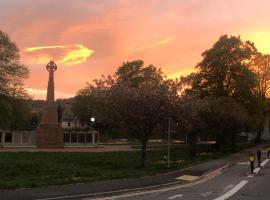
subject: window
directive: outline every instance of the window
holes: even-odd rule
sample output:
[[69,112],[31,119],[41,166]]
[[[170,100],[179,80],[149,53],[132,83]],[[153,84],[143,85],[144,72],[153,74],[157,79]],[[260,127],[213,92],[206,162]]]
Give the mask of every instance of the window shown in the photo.
[[77,142],[81,143],[85,143],[85,135],[83,134],[78,134],[79,138],[78,136],[79,141]]
[[12,133],[10,132],[6,132],[5,135],[5,142],[8,143],[12,143]]
[[0,143],[2,143],[2,132],[0,132]]
[[71,122],[68,122],[68,126],[69,128],[71,124],[69,123]]
[[92,134],[87,134],[86,139],[87,144],[88,143],[92,143]]
[[64,143],[70,143],[70,133],[65,133],[64,136]]

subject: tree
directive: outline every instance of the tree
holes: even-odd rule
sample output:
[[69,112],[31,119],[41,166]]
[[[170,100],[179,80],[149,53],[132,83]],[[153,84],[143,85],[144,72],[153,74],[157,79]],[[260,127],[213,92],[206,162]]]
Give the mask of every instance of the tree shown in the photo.
[[[196,67],[198,71],[180,79],[180,83],[182,90],[182,97],[189,99],[206,99],[207,101],[204,112],[196,112],[199,114],[208,113],[205,118],[209,118],[210,122],[206,123],[209,128],[216,132],[217,146],[219,148],[223,138],[231,133],[231,140],[233,147],[236,132],[237,124],[241,129],[243,120],[236,117],[237,113],[229,108],[233,108],[239,112],[239,117],[248,116],[248,114],[256,115],[260,104],[257,97],[258,76],[252,67],[255,58],[257,57],[258,53],[253,43],[247,41],[243,42],[240,37],[230,36],[225,35],[220,37],[213,47],[205,51],[202,55],[203,59]],[[223,128],[222,124],[217,124],[222,121],[215,121],[218,117],[231,122],[226,128],[233,126],[230,131]],[[244,108],[240,108],[242,104],[248,111],[246,115]],[[207,100],[207,98],[212,98],[216,100]],[[204,120],[201,115],[199,120]],[[206,108],[211,109],[208,112]],[[224,112],[225,109],[229,112]],[[230,103],[233,105],[230,107]]]
[[115,113],[113,113],[113,109],[111,107],[111,103],[110,95],[111,87],[114,83],[115,79],[110,76],[107,77],[103,76],[99,79],[94,79],[93,84],[87,83],[86,87],[78,91],[78,92],[74,99],[72,106],[72,111],[80,120],[82,122],[86,124],[91,125],[90,118],[94,116],[96,121],[95,124],[99,126],[100,130],[101,130],[107,127],[111,128],[117,126],[116,121],[119,121],[116,117]]
[[245,108],[238,103],[230,97],[221,97],[217,98],[205,98],[205,104],[204,108],[200,113],[201,118],[207,125],[207,130],[211,132],[215,133],[216,143],[216,149],[219,150],[221,144],[223,144],[226,139],[230,141],[233,149],[235,148],[235,142],[239,133],[247,128],[247,123],[249,120],[249,116]]
[[0,109],[0,128],[7,129],[21,128],[25,124],[28,113],[28,107],[24,100],[27,96],[23,84],[23,80],[28,77],[29,72],[28,68],[18,62],[20,57],[18,47],[17,49],[16,44],[9,39],[8,35],[1,31],[0,32]]
[[192,94],[194,96],[207,97],[232,97],[237,101],[244,105],[249,106],[252,100],[257,82],[256,74],[250,69],[250,64],[257,52],[257,51],[252,42],[247,41],[245,42],[241,41],[240,37],[230,36],[225,35],[220,37],[218,41],[213,46],[211,49],[205,51],[202,55],[203,59],[197,66],[198,72],[192,75],[191,84],[192,87],[186,91],[188,94]]
[[153,136],[157,131],[158,126],[168,119],[168,111],[167,107],[169,104],[169,88],[167,83],[164,79],[164,76],[161,70],[152,65],[144,67],[142,60],[135,60],[137,61],[127,62],[119,67],[116,73],[116,83],[112,87],[112,98],[115,104],[116,112],[118,112],[118,116],[124,124],[130,134],[142,143],[141,158],[141,164],[144,168],[146,157],[146,148],[149,138]]
[[29,101],[22,99],[17,99],[11,98],[10,101],[12,109],[12,120],[9,128],[12,130],[22,130],[31,129],[32,125],[31,124],[32,114],[29,105]]
[[84,112],[86,116],[94,112],[103,122],[107,122],[111,126],[117,126],[128,133],[142,143],[141,156],[141,166],[144,167],[146,159],[146,148],[149,138],[155,134],[159,126],[165,119],[167,122],[168,116],[169,94],[173,94],[172,85],[165,81],[161,70],[152,65],[144,67],[144,62],[140,60],[135,60],[135,61],[123,63],[123,65],[119,67],[113,76],[103,77],[99,80],[95,80],[93,85],[88,84],[87,87],[80,91],[75,99],[74,109],[84,110],[87,112]]
[[[260,118],[263,122],[264,126],[263,124],[264,133],[268,135],[269,138],[269,128],[270,108],[269,96],[270,88],[270,55],[258,53],[253,61],[252,66],[254,71],[257,75],[258,79],[258,81],[256,89],[258,101],[258,105],[256,106],[257,112],[257,118]],[[259,134],[257,139],[259,140],[261,139],[261,135]]]
[[18,48],[17,48],[16,44],[9,39],[8,35],[1,31],[0,32],[0,95],[2,96],[19,97],[25,96],[25,92],[23,88],[23,79],[27,78],[29,73],[29,72],[28,68],[21,64],[19,62],[20,57]]
[[207,123],[202,119],[201,114],[204,109],[205,111],[206,102],[204,99],[196,98],[187,98],[183,97],[177,99],[174,110],[175,110],[175,114],[174,118],[177,123],[179,128],[181,132],[183,132],[187,134],[188,143],[190,147],[190,156],[192,157],[196,156],[196,145],[201,132],[207,127]]

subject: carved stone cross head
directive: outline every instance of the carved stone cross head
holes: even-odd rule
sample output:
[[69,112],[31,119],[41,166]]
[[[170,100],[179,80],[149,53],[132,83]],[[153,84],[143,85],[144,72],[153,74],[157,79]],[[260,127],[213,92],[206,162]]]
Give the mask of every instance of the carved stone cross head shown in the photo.
[[53,72],[57,70],[57,65],[53,62],[55,61],[50,61],[46,66],[46,68],[49,72]]

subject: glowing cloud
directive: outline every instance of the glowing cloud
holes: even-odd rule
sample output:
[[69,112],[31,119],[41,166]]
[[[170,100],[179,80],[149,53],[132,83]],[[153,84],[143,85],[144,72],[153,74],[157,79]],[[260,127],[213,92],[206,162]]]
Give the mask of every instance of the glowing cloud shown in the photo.
[[92,55],[94,51],[85,47],[82,45],[73,45],[79,49],[77,49],[73,50],[67,53],[65,57],[61,60],[58,62],[65,64],[77,64],[84,63],[90,55]]
[[56,45],[54,46],[46,46],[34,47],[26,48],[25,51],[29,52],[45,49],[49,49],[60,48],[64,48],[65,46]]
[[80,44],[75,44],[73,45],[62,45],[44,46],[30,47],[25,49],[26,55],[24,55],[29,63],[40,64],[45,64],[50,60],[54,60],[59,63],[61,63],[67,65],[73,65],[80,64],[86,62],[87,58],[91,56],[94,52],[94,51]]
[[160,46],[170,43],[173,39],[174,41],[174,37],[167,37],[159,41],[157,41],[153,43],[145,45],[138,47],[130,47],[130,50],[135,51],[141,51],[146,49],[150,49]]

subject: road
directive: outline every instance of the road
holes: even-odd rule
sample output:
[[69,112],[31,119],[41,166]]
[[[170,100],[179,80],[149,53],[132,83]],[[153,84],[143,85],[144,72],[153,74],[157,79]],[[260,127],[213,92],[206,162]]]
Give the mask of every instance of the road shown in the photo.
[[219,200],[231,199],[236,200],[252,200],[250,199],[269,200],[270,198],[269,184],[270,176],[270,163],[268,159],[266,159],[266,153],[263,153],[263,157],[262,162],[263,167],[259,168],[258,166],[254,171],[258,173],[254,175],[249,175],[250,169],[249,161],[240,162],[230,167],[221,174],[216,174],[211,178],[202,181],[197,184],[196,183],[185,186],[176,186],[164,188],[156,190],[143,191],[135,193],[125,194],[120,195],[112,197],[102,198],[98,198],[99,200],[103,199],[134,200],[167,200],[165,199],[180,200],[184,199],[187,200],[200,200],[204,199]]

